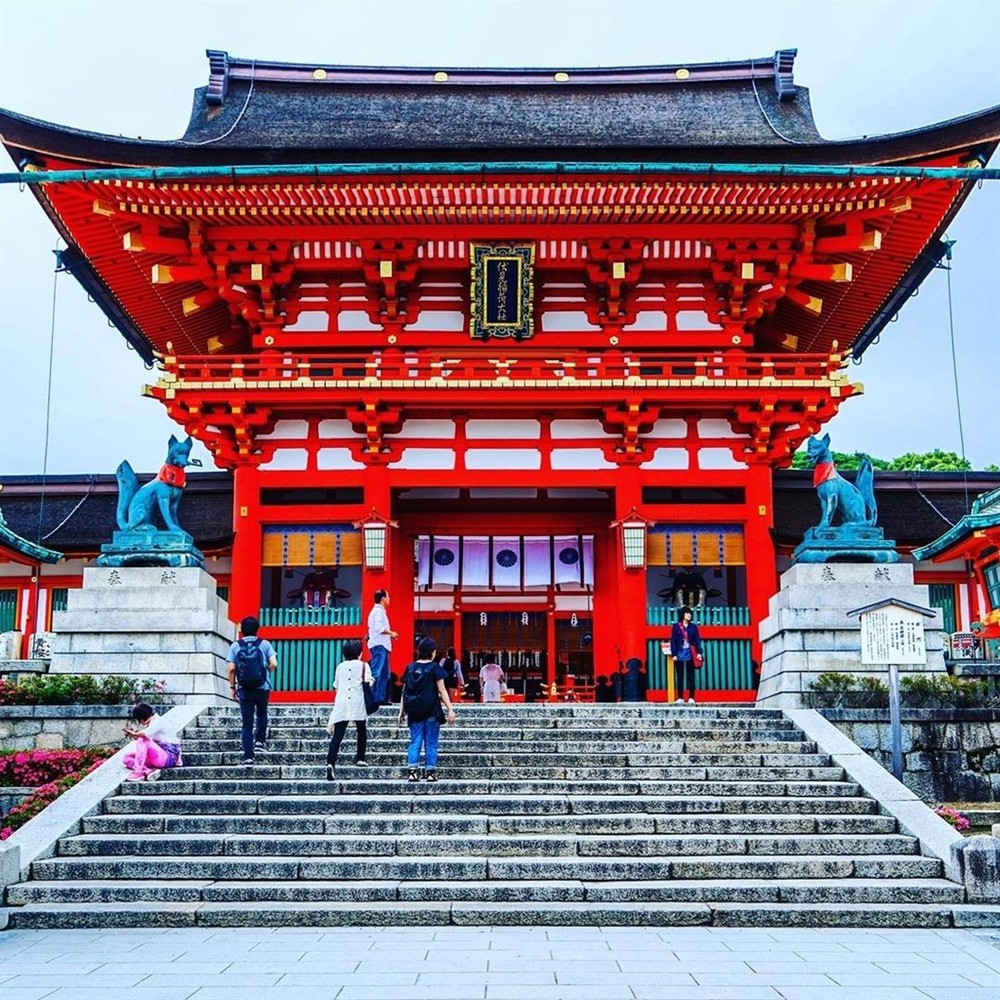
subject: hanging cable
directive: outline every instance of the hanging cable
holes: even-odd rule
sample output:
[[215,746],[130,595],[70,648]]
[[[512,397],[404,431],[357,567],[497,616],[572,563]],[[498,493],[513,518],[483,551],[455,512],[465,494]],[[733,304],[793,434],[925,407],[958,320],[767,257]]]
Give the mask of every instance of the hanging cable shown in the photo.
[[945,264],[948,310],[950,345],[953,374],[953,379],[958,425],[965,499],[965,512],[969,513],[971,508],[968,478],[968,463],[966,457],[959,377],[958,372],[953,305],[951,273],[952,247],[950,242],[945,253],[948,264]]
[[250,83],[245,101],[237,116],[230,127],[223,133],[216,137],[198,141],[189,141],[179,140],[183,145],[199,146],[206,145],[218,142],[229,136],[236,128],[244,116],[254,92],[255,82],[255,72],[256,60],[251,61],[251,70]]
[[38,520],[35,541],[40,544],[42,538],[47,476],[47,466],[50,436],[52,385],[53,381],[54,349],[58,277],[64,271],[59,246],[62,238],[57,238],[54,253],[56,257],[56,266],[53,273],[53,282],[50,309],[50,335],[44,427],[43,459],[42,466],[42,479],[39,502]]

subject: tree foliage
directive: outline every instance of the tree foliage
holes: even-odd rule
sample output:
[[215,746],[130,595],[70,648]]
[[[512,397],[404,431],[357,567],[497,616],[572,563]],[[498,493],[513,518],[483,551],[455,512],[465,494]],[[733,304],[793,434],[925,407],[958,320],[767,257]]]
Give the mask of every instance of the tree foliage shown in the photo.
[[[891,460],[887,460],[871,457],[873,468],[890,471],[930,471],[934,472],[955,471],[973,471],[972,463],[952,452],[935,449],[924,453],[908,452]],[[866,456],[862,453],[856,452],[852,454],[833,451],[831,455],[838,470],[850,471],[858,469],[860,462]],[[804,450],[799,450],[793,457],[792,469],[806,469],[810,467]],[[996,465],[992,465],[983,470],[991,472],[1000,471]]]

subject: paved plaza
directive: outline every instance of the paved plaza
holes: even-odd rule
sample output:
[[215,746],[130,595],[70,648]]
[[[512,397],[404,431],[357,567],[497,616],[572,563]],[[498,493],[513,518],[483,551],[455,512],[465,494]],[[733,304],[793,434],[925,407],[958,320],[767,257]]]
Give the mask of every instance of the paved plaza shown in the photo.
[[239,995],[261,1000],[623,1000],[867,1000],[996,1000],[1000,995],[1000,932],[995,930],[725,929],[581,928],[565,927],[481,928],[388,927],[339,929],[14,930],[0,934],[0,998],[11,1000],[227,1000]]

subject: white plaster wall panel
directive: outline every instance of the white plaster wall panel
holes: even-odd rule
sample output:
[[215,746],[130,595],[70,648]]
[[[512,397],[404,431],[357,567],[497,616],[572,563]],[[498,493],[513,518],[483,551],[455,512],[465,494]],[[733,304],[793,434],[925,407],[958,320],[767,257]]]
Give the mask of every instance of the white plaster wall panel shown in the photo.
[[704,439],[733,438],[742,436],[735,432],[731,427],[728,421],[723,419],[702,419],[697,422],[697,431],[699,438]]
[[496,449],[471,449],[466,452],[465,459],[466,468],[472,470],[532,470],[541,468],[541,451],[534,449],[516,449],[498,448]]
[[322,448],[317,451],[317,468],[321,470],[356,469],[364,469],[364,464],[356,460],[349,448]]
[[698,452],[698,465],[700,469],[741,469],[746,468],[746,462],[736,458],[730,448],[701,448]]
[[330,419],[321,421],[318,428],[319,437],[322,439],[340,439],[345,438],[352,439],[357,437],[349,421],[345,420],[334,420]]
[[295,323],[283,327],[284,332],[326,332],[330,326],[330,317],[328,312],[324,310],[312,310],[303,307],[298,316]]
[[618,436],[606,433],[600,422],[596,420],[553,420],[550,424],[550,434],[553,439],[587,439],[611,437]]
[[392,468],[405,469],[432,470],[450,470],[455,468],[455,452],[450,449],[416,448],[405,448],[398,462],[390,463]]
[[424,309],[414,322],[405,325],[405,329],[410,332],[436,331],[461,332],[465,331],[465,314],[460,310],[428,310]]
[[686,449],[661,447],[656,449],[655,454],[649,461],[643,463],[643,469],[676,469],[681,470],[690,468],[690,456]]
[[545,332],[585,332],[598,331],[600,327],[591,323],[584,311],[550,311],[543,312],[541,319],[541,329]]
[[372,323],[366,312],[359,310],[344,310],[337,315],[337,332],[369,332],[381,330],[381,326]]
[[303,420],[279,420],[273,431],[269,434],[258,435],[258,440],[279,439],[305,439],[308,434],[308,423]]
[[650,438],[684,438],[687,434],[687,425],[686,421],[678,419],[662,419],[656,421],[653,427],[648,434],[643,435],[643,437]]
[[299,448],[277,448],[270,461],[259,466],[261,470],[272,471],[276,470],[301,471],[306,469],[308,460],[308,450]]
[[539,420],[512,420],[502,421],[473,419],[466,423],[465,431],[467,439],[507,440],[511,439],[524,440],[537,440],[541,433]]
[[408,439],[412,438],[429,439],[445,439],[450,440],[454,439],[456,431],[454,422],[450,420],[434,420],[410,419],[405,421],[399,433],[386,436],[392,439]]
[[584,470],[613,469],[617,467],[606,459],[602,450],[597,448],[568,448],[566,449],[553,449],[550,456],[551,468],[557,470],[579,469]]
[[634,321],[623,328],[625,332],[662,331],[667,330],[667,314],[661,310],[642,310],[637,313]]

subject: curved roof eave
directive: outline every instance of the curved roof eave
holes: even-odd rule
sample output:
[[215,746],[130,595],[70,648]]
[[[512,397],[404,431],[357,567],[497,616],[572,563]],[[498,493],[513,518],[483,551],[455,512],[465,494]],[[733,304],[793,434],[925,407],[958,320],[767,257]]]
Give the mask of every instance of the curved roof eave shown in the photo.
[[52,158],[93,166],[128,167],[214,164],[239,165],[315,162],[396,162],[440,159],[444,162],[495,160],[637,161],[672,160],[690,162],[719,159],[719,150],[727,150],[732,161],[753,163],[774,162],[863,165],[904,164],[967,149],[991,155],[1000,140],[1000,104],[962,117],[908,131],[854,139],[762,146],[745,145],[681,146],[551,146],[464,147],[442,143],[417,150],[401,147],[286,148],[278,149],[195,144],[176,140],[148,140],[114,136],[58,125],[0,109],[0,140],[18,166]]

